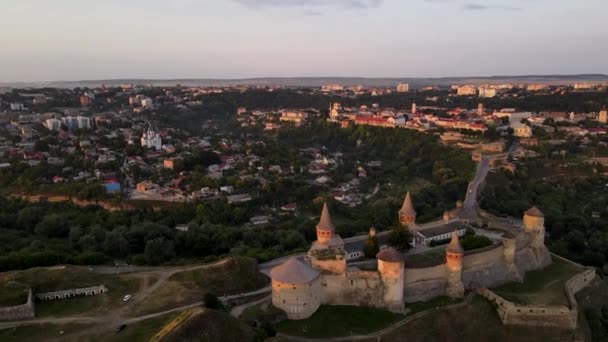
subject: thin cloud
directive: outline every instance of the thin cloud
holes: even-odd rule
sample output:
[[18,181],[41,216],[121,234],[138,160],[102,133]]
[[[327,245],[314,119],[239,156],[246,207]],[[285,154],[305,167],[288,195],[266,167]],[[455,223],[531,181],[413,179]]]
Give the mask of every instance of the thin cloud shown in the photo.
[[257,9],[286,7],[299,8],[316,8],[321,7],[336,6],[348,9],[365,9],[376,8],[382,5],[383,0],[233,0],[248,7]]
[[[468,11],[478,11],[495,10],[518,11],[523,9],[520,7],[512,6],[508,5],[492,4],[488,4],[488,2],[496,2],[494,1],[483,1],[485,2],[466,3],[460,6],[462,9]],[[438,4],[456,4],[459,2],[455,0],[425,0],[426,2]]]
[[494,10],[499,10],[518,11],[522,9],[519,7],[508,6],[494,5],[485,5],[477,3],[469,3],[462,6],[463,10],[473,11]]

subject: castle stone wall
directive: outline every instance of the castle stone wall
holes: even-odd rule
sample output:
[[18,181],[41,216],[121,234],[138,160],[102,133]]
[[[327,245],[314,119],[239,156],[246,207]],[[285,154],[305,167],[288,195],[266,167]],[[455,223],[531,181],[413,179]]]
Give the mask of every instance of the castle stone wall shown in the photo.
[[595,277],[595,269],[587,269],[582,272],[569,279],[563,287],[569,303],[568,305],[518,305],[505,299],[486,288],[478,289],[477,292],[495,305],[498,314],[504,325],[518,325],[566,328],[574,330],[577,326],[578,310],[578,306],[575,298],[575,294],[590,283]]
[[318,278],[307,284],[299,284],[285,283],[273,280],[271,284],[272,288],[272,302],[274,306],[281,309],[286,312],[288,318],[293,320],[302,319],[309,317],[319,308],[321,299],[320,297],[319,280]]
[[318,270],[321,270],[337,274],[341,274],[345,273],[346,269],[346,259],[331,259],[323,260],[313,257],[309,257],[310,262],[312,267]]
[[498,314],[503,324],[508,325],[520,325],[542,327],[552,327],[567,328],[575,330],[577,322],[577,310],[571,310],[568,306],[564,305],[532,306],[527,306],[517,305],[497,295],[493,292],[484,288],[477,290],[477,293],[487,299],[494,304]]
[[410,303],[420,301],[425,301],[435,297],[445,295],[447,286],[447,272],[445,264],[441,264],[436,266],[424,268],[408,268],[406,267],[404,277],[404,297],[405,301]]
[[35,313],[34,304],[32,298],[32,293],[30,289],[26,303],[21,305],[6,307],[0,307],[0,321],[13,321],[20,320],[31,319],[35,317]]
[[551,264],[551,257],[548,251],[545,246],[543,246],[536,248],[530,246],[530,247],[519,250],[515,253],[515,264],[521,274],[528,271],[540,269],[545,267]]
[[351,305],[377,307],[385,307],[386,305],[383,299],[383,286],[378,272],[354,270],[350,270],[344,274],[325,274],[320,277],[320,287],[322,295],[321,303],[331,305]]
[[478,251],[478,252],[469,254],[465,254],[463,262],[463,270],[471,269],[481,267],[485,267],[489,265],[494,264],[504,263],[504,254],[502,244],[495,244],[491,246],[488,246],[487,250]]

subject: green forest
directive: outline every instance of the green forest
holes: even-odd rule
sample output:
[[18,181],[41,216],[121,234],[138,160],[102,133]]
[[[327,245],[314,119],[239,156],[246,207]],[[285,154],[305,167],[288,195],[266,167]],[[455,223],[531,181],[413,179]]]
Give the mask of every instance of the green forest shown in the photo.
[[550,250],[558,254],[581,263],[598,267],[604,266],[608,257],[608,178],[599,175],[588,177],[564,176],[550,177],[531,177],[535,164],[528,165],[520,165],[514,174],[503,172],[489,175],[480,203],[482,208],[494,214],[521,217],[524,211],[535,205],[544,213],[547,232],[547,244]]
[[[298,148],[316,147],[327,153],[341,152],[343,162],[329,173],[336,183],[353,177],[357,166],[372,160],[382,162],[382,166],[370,169],[360,187],[371,190],[380,183],[380,192],[353,209],[332,200],[328,190],[306,183],[298,173],[269,175],[269,184],[262,186],[253,183],[235,184],[257,193],[254,201],[232,206],[221,200],[158,207],[154,211],[151,206],[129,211],[106,211],[97,206],[79,207],[66,203],[33,203],[0,197],[0,271],[61,263],[98,264],[121,260],[131,263],[152,265],[194,259],[209,260],[229,254],[247,255],[265,261],[297,251],[305,250],[314,238],[314,225],[323,202],[329,200],[338,232],[344,237],[366,232],[372,225],[381,230],[392,228],[405,192],[416,186],[413,198],[421,222],[439,217],[444,210],[453,208],[457,200],[462,200],[475,166],[466,153],[441,145],[436,136],[407,130],[366,127],[351,127],[343,129],[319,120],[301,128],[286,127],[275,136],[266,139],[255,152],[264,157],[264,161],[286,165],[302,165],[308,161],[299,156]],[[263,206],[278,206],[296,201],[301,214],[294,217],[281,217],[269,227],[255,228],[243,226]],[[44,168],[36,168],[37,172],[31,172],[26,168],[18,176],[13,169],[1,171],[0,177],[7,183],[15,179],[32,184],[48,173]],[[95,188],[80,185],[75,195],[95,196]],[[189,231],[183,232],[173,229],[178,224],[190,224]],[[238,177],[227,177],[228,183],[238,182]]]

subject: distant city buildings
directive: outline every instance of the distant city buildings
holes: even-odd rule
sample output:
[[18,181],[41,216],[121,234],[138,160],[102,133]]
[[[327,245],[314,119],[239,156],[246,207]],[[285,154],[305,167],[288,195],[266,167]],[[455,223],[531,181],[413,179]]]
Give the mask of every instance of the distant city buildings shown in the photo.
[[601,123],[605,124],[608,123],[608,109],[607,109],[604,107],[599,113],[598,117],[598,121]]
[[496,96],[497,94],[497,90],[494,88],[481,87],[478,89],[479,93],[479,97],[482,98],[492,98]]
[[400,93],[405,93],[409,92],[409,84],[407,83],[399,83],[397,86],[397,92]]
[[473,96],[477,95],[477,89],[475,86],[471,85],[467,85],[463,86],[459,86],[457,89],[457,95],[460,96]]
[[296,126],[300,126],[303,123],[308,119],[309,115],[306,111],[296,110],[286,110],[281,113],[280,121],[283,122],[291,122],[295,124]]
[[533,134],[532,129],[530,126],[520,123],[514,123],[510,126],[513,130],[513,136],[521,138],[528,138],[532,137]]
[[344,90],[344,87],[342,85],[338,84],[327,84],[322,86],[321,90],[324,92],[340,91]]
[[91,122],[90,118],[82,116],[70,116],[62,118],[63,125],[69,130],[82,129],[90,129],[91,127]]
[[45,121],[45,127],[50,130],[53,131],[60,131],[62,126],[63,121],[55,118],[50,118]]

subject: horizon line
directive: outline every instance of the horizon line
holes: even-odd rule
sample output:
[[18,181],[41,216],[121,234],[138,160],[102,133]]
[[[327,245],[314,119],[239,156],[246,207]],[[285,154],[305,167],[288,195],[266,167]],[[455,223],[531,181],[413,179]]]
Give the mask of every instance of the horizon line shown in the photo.
[[25,81],[0,81],[0,85],[21,84],[67,83],[87,82],[120,81],[197,81],[201,80],[210,81],[245,81],[271,79],[285,80],[294,79],[314,80],[327,79],[351,79],[374,80],[436,80],[459,79],[508,78],[532,78],[536,77],[540,78],[581,77],[603,77],[608,78],[608,74],[600,73],[574,73],[570,74],[514,74],[510,75],[506,74],[457,76],[437,76],[433,77],[417,76],[389,76],[385,77],[379,76],[263,76],[241,77],[230,78],[216,77],[207,78],[205,77],[193,77],[185,78],[181,77],[173,78],[149,78],[145,77],[111,78],[87,79],[65,79],[47,80]]

